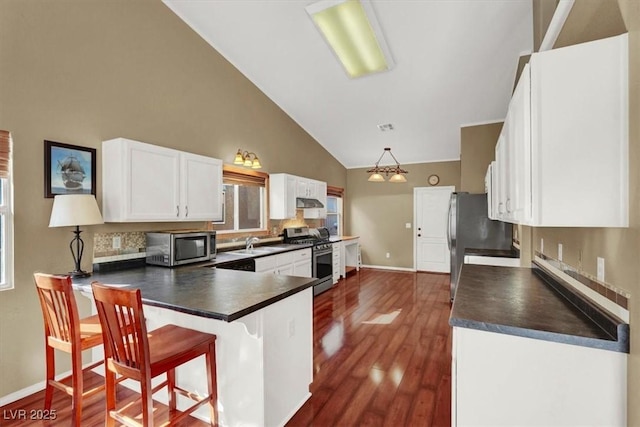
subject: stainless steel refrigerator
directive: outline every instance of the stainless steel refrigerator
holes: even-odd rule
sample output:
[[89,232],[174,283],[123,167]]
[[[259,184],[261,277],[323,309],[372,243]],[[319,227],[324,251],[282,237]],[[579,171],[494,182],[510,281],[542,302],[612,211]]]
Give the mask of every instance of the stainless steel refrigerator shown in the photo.
[[451,260],[451,270],[450,281],[451,299],[453,300],[464,258],[465,248],[484,249],[512,249],[512,224],[494,220],[488,219],[487,194],[471,194],[464,192],[452,193],[449,206],[448,229],[448,238]]

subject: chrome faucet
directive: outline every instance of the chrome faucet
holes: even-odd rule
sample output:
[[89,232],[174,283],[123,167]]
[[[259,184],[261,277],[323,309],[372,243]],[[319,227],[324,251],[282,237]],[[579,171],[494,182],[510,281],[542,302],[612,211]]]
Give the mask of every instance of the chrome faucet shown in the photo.
[[259,239],[256,237],[248,236],[250,237],[247,237],[245,242],[246,244],[246,248],[245,246],[246,251],[252,251],[253,249],[253,244],[259,242]]

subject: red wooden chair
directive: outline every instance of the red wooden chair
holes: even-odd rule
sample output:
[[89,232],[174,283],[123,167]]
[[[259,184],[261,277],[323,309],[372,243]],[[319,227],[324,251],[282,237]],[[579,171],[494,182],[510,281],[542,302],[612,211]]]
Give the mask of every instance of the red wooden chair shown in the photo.
[[[74,295],[72,289],[72,282],[70,276],[58,276],[47,274],[35,273],[34,278],[44,318],[46,365],[45,410],[50,411],[54,388],[59,389],[72,397],[73,422],[75,426],[80,426],[83,399],[87,398],[104,389],[104,384],[84,391],[83,382],[82,351],[102,344],[102,335],[98,315],[80,319]],[[71,386],[63,384],[69,377],[59,380],[55,380],[55,348],[70,354],[72,367]],[[94,368],[104,362],[100,361],[85,368],[84,371]]]
[[[140,382],[143,426],[153,426],[153,406],[152,395],[163,387],[168,385],[169,399],[169,424],[175,423],[187,416],[200,406],[209,403],[210,409],[211,425],[217,425],[217,391],[215,353],[215,335],[205,333],[169,324],[147,333],[140,290],[121,289],[106,286],[94,281],[92,288],[102,327],[105,351],[106,371],[107,419],[106,425],[113,426],[115,420],[128,426],[138,426],[142,424],[124,413],[138,401],[131,402],[120,409],[116,409],[115,376],[132,379]],[[208,396],[202,398],[175,385],[175,368],[201,355],[205,355],[208,384]],[[176,393],[183,395],[197,402],[179,415],[176,410]],[[151,379],[163,373],[167,373],[167,379],[152,389]]]

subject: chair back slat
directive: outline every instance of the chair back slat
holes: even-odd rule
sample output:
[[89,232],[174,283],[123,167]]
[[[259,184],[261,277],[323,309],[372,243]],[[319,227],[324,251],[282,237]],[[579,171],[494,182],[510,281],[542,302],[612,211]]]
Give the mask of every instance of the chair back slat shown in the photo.
[[119,365],[142,372],[145,372],[150,363],[145,320],[142,309],[141,293],[139,289],[132,290],[120,289],[103,285],[98,282],[92,282],[92,288],[100,321],[103,326],[103,339],[105,346],[105,357],[110,358]]
[[75,298],[73,294],[71,278],[68,276],[61,276],[39,273],[35,273],[34,278],[42,310],[46,335],[71,344],[79,341],[74,341],[74,337],[79,340],[80,336],[78,327],[79,317]]

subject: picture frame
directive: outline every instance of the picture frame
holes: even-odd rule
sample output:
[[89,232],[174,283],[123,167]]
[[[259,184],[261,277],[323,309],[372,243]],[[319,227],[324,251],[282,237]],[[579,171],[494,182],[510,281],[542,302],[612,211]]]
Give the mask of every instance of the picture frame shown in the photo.
[[91,194],[96,195],[96,149],[52,141],[44,140],[44,170],[45,198],[52,198],[56,195],[65,194]]

